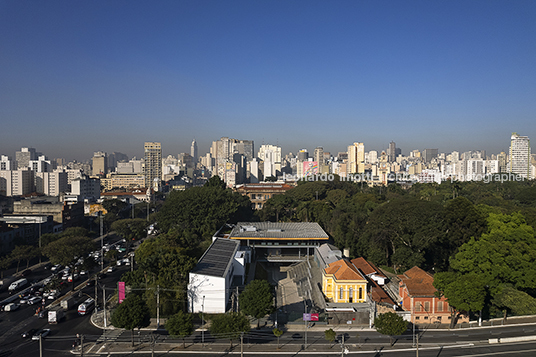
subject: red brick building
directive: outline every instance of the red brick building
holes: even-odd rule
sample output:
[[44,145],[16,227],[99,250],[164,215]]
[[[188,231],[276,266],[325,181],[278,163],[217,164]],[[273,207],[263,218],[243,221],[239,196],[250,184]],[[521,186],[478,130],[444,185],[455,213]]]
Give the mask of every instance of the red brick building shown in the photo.
[[[433,276],[426,272],[420,268],[415,266],[397,277],[400,279],[399,288],[399,293],[403,310],[407,311],[411,311],[411,321],[418,324],[436,323],[447,324],[451,322],[451,309],[445,297],[437,297],[435,294],[437,290],[433,287]],[[461,315],[457,322],[469,322],[469,318],[465,315]]]

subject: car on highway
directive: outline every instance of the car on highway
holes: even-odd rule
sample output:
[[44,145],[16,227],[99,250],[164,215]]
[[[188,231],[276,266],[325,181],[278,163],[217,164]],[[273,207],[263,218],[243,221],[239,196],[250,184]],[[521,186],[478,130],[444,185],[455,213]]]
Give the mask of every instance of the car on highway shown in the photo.
[[4,306],[4,311],[9,312],[11,312],[17,310],[20,306],[19,304],[11,303],[8,304]]
[[32,337],[37,331],[37,329],[31,329],[27,331],[26,331],[21,334],[21,337],[24,338]]
[[20,299],[19,304],[26,304],[30,298],[31,296],[29,295],[25,295],[27,296],[24,296]]
[[56,272],[60,270],[62,266],[61,264],[56,264],[58,265],[54,265],[51,269],[52,272]]
[[32,305],[40,303],[42,300],[42,298],[35,296],[30,298],[29,298],[27,302],[28,305]]
[[115,271],[115,267],[111,266],[107,269],[108,274],[109,273],[111,273]]
[[32,336],[32,340],[39,340],[41,336],[41,338],[47,337],[46,336],[50,333],[50,329],[40,329]]

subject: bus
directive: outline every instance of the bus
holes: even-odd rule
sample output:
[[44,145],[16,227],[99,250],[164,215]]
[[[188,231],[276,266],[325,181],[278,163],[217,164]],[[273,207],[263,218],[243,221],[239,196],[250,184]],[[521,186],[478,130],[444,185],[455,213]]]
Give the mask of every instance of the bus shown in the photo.
[[78,314],[83,315],[85,315],[93,310],[95,303],[94,299],[90,298],[89,298],[83,302],[83,303],[79,305],[78,310]]

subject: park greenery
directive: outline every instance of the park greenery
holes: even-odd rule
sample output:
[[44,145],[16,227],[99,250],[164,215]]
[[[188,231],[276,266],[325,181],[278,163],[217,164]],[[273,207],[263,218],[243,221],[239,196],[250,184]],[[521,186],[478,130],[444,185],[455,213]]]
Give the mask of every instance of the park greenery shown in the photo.
[[[294,222],[318,222],[340,248],[348,248],[352,257],[362,257],[394,273],[400,274],[414,266],[418,266],[435,275],[436,287],[449,301],[456,316],[463,312],[482,312],[490,316],[499,316],[504,313],[517,314],[521,311],[530,311],[531,299],[536,297],[536,241],[534,230],[536,226],[536,181],[485,182],[481,181],[416,184],[407,188],[394,184],[372,187],[365,184],[342,181],[336,177],[333,181],[300,181],[298,186],[281,195],[273,196],[256,215],[259,220]],[[514,297],[522,298],[522,303],[516,305]]]
[[[229,189],[218,177],[214,176],[202,187],[196,187],[183,191],[172,191],[154,217],[159,235],[145,239],[135,252],[136,269],[123,275],[122,280],[131,288],[144,290],[142,296],[152,316],[156,316],[158,296],[160,303],[160,315],[164,317],[174,316],[187,310],[187,293],[188,275],[195,265],[198,259],[210,244],[212,235],[225,223],[235,223],[239,220],[250,220],[253,216],[249,199]],[[132,239],[136,240],[145,235],[145,229],[148,223],[142,219],[116,219],[112,225],[127,241]],[[121,212],[121,206],[118,202],[116,211]]]
[[390,338],[390,343],[392,347],[394,343],[393,336],[400,335],[406,331],[407,327],[407,322],[399,315],[394,312],[388,312],[386,313],[380,314],[375,318],[374,323],[377,332],[381,334],[388,335]]
[[180,310],[169,318],[168,319],[165,324],[165,328],[171,336],[175,337],[179,337],[183,339],[183,348],[185,348],[185,337],[191,335],[193,331],[193,316]]
[[257,330],[259,327],[260,319],[274,310],[273,289],[271,285],[265,280],[252,280],[245,288],[239,297],[240,310],[245,314],[253,317],[257,319]]
[[210,332],[215,338],[222,339],[230,339],[230,347],[232,350],[232,341],[239,338],[241,334],[246,333],[250,331],[250,323],[248,319],[244,314],[240,313],[231,312],[231,313],[215,315],[211,318]]
[[118,328],[123,328],[131,331],[131,338],[132,346],[134,346],[133,330],[137,328],[141,328],[149,326],[150,322],[150,316],[144,300],[138,295],[131,292],[113,312],[111,316],[111,323]]

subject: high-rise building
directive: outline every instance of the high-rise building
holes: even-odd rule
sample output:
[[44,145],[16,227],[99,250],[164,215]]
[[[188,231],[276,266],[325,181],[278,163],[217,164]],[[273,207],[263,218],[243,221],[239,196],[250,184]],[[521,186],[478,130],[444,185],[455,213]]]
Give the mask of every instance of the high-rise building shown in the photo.
[[25,169],[29,166],[29,162],[32,160],[37,160],[38,156],[38,153],[37,153],[35,148],[30,148],[24,147],[20,150],[22,151],[18,151],[17,150],[15,159],[17,163],[17,169]]
[[94,153],[94,155],[92,159],[92,175],[95,176],[100,176],[105,177],[108,172],[108,163],[107,156],[106,152],[101,152],[99,151]]
[[348,173],[364,173],[365,155],[364,143],[355,142],[353,145],[348,146],[348,165],[347,167]]
[[526,179],[530,179],[530,159],[531,155],[530,142],[529,138],[526,136],[521,136],[514,132],[511,136],[510,155],[509,172],[515,174],[519,175]]
[[265,178],[273,176],[275,177],[281,175],[281,147],[275,145],[263,144],[259,149],[257,157],[263,161],[263,173]]
[[15,168],[14,162],[12,161],[10,157],[3,155],[0,158],[0,170],[14,170]]
[[194,168],[197,164],[198,158],[198,148],[195,138],[192,142],[191,147],[190,154],[193,160]]
[[320,174],[321,173],[323,172],[324,160],[324,152],[323,147],[319,147],[316,147],[314,151],[314,162],[315,160],[318,164],[318,168]]
[[505,152],[501,152],[501,153],[497,155],[497,158],[499,167],[499,171],[500,173],[504,173],[508,172],[508,158],[506,153]]
[[[246,162],[251,161],[254,157],[253,151],[254,149],[254,142],[250,140],[239,140],[226,137],[222,137],[219,141],[214,141],[211,148],[211,153],[215,160],[215,168],[213,173],[218,175],[230,186],[242,182],[247,175],[246,170]],[[244,157],[245,160],[240,159],[237,154]],[[230,173],[235,169],[235,174]]]
[[144,166],[145,184],[147,188],[154,187],[155,179],[157,183],[157,190],[159,190],[160,183],[162,175],[162,156],[161,143],[155,142],[145,142],[144,149]]
[[0,170],[0,194],[7,196],[18,196],[27,194],[32,192],[33,186],[33,171],[27,167],[26,169],[16,170]]
[[392,141],[389,143],[389,147],[388,158],[389,162],[395,162],[396,160],[396,143]]
[[425,149],[423,152],[424,161],[427,163],[429,163],[435,158],[438,156],[438,149]]
[[68,192],[68,174],[62,170],[61,171],[57,171],[49,172],[35,172],[35,191],[38,193],[42,193],[49,196],[58,196],[62,193]]

